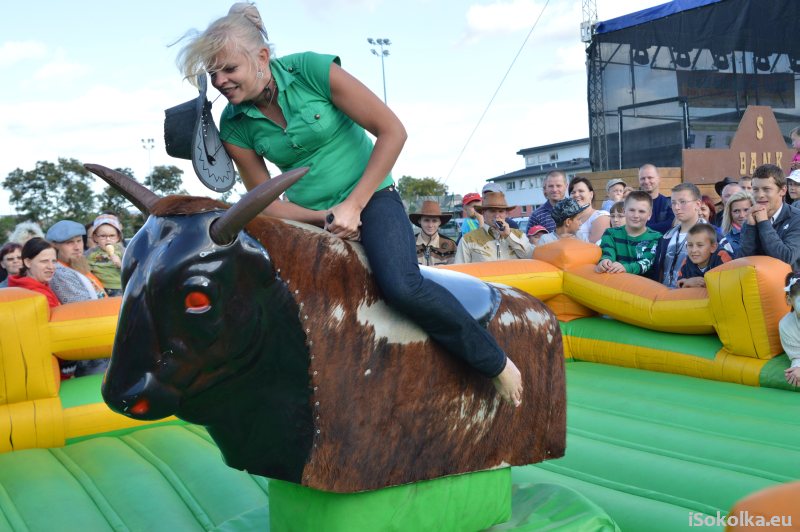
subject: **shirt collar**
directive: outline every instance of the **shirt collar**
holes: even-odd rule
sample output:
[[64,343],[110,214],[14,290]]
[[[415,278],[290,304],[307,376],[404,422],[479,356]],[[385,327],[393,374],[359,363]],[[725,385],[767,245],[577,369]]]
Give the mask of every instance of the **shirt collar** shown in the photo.
[[[276,82],[278,89],[278,97],[280,98],[282,93],[293,83],[295,79],[294,75],[296,70],[295,66],[288,66],[279,57],[269,62],[270,71]],[[228,104],[230,115],[232,117],[242,114],[246,115],[252,118],[264,118],[263,114],[249,101],[238,104]]]
[[775,223],[782,211],[783,207],[783,203],[782,202],[778,209],[775,213],[770,219],[770,221],[773,225]]
[[[430,241],[429,246],[433,248],[438,248],[440,244],[439,239],[439,234],[438,232],[433,235]],[[421,230],[417,236],[416,245],[427,245],[423,239],[423,234]]]

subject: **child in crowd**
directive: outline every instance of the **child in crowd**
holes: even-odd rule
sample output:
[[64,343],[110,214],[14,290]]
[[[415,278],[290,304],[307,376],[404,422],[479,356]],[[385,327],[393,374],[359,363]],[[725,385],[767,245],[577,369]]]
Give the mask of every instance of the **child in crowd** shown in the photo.
[[632,191],[625,200],[625,225],[621,227],[611,227],[604,232],[601,241],[602,256],[594,271],[600,273],[620,273],[625,272],[641,275],[647,272],[652,266],[657,246],[662,234],[645,226],[652,214],[653,201],[649,193],[642,191]]
[[792,146],[796,151],[791,162],[790,170],[795,170],[800,169],[800,126],[794,128],[790,133],[790,137],[792,144]]
[[528,229],[527,234],[530,243],[534,246],[539,245],[542,236],[549,233],[545,227],[541,225],[534,225]]
[[87,240],[96,244],[85,252],[92,273],[100,280],[109,296],[122,296],[121,277],[121,260],[124,250],[122,243],[122,227],[117,217],[110,214],[101,214],[94,221]]
[[608,211],[612,205],[623,200],[623,196],[626,188],[628,188],[624,180],[622,179],[610,179],[606,185],[607,196],[602,205],[601,210]]
[[576,238],[576,234],[580,228],[582,223],[578,216],[590,206],[588,205],[581,206],[575,199],[569,197],[561,200],[553,206],[551,214],[556,225],[556,229],[555,233],[548,233],[541,236],[539,240],[539,245],[550,243],[560,239],[569,238]]
[[623,227],[625,224],[625,206],[624,201],[618,201],[611,206],[609,211],[610,213],[610,225],[612,228]]
[[791,309],[779,322],[779,331],[781,343],[785,352],[791,361],[790,367],[785,370],[785,377],[788,383],[793,386],[800,386],[800,272],[787,274],[785,282],[786,299]]
[[752,177],[750,176],[741,176],[739,180],[739,184],[743,190],[749,193],[752,193]]
[[687,256],[684,260],[680,270],[677,284],[677,288],[700,287],[705,287],[704,273],[713,268],[733,259],[728,252],[718,247],[716,230],[712,225],[705,223],[698,223],[689,229],[686,239]]

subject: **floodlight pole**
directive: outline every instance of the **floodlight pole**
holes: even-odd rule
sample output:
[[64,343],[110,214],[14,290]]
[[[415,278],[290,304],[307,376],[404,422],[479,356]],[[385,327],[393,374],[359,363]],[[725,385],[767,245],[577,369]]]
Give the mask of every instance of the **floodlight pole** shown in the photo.
[[147,150],[148,154],[149,175],[152,174],[152,163],[151,154],[154,147],[154,138],[148,138],[146,139],[142,138],[141,141],[143,149]]
[[382,74],[384,98],[384,103],[387,103],[385,69],[384,58],[390,54],[388,49],[384,49],[384,46],[388,47],[392,42],[387,38],[381,38],[375,39],[371,38],[367,38],[367,42],[372,45],[376,45],[380,46],[380,54],[375,48],[371,48],[371,53],[374,55],[379,56],[381,60]]

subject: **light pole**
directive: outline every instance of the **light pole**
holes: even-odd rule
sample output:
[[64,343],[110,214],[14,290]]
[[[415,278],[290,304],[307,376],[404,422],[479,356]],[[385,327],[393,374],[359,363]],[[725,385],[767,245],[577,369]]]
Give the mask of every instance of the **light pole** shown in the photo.
[[380,46],[380,53],[375,48],[371,48],[372,54],[380,57],[381,61],[383,85],[384,99],[384,103],[387,103],[386,90],[385,68],[384,63],[384,57],[389,56],[390,54],[389,50],[384,48],[384,46],[388,47],[392,44],[388,38],[377,38],[379,39],[368,38],[367,42],[372,45],[376,45]]
[[154,147],[154,138],[148,138],[146,139],[142,138],[141,141],[143,149],[147,150],[148,154],[149,174],[152,174],[152,165],[151,154]]

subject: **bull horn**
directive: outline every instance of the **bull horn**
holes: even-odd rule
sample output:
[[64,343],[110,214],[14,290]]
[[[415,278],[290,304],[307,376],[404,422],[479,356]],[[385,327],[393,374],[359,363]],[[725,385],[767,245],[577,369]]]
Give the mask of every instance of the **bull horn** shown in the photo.
[[84,164],[85,168],[99,177],[119,192],[144,214],[148,215],[160,197],[132,178],[122,173],[97,164]]
[[287,189],[295,183],[309,171],[309,167],[301,167],[286,172],[259,185],[245,194],[239,201],[228,209],[222,216],[212,223],[210,230],[210,236],[217,245],[226,245],[234,241],[240,230],[265,208],[275,200]]

